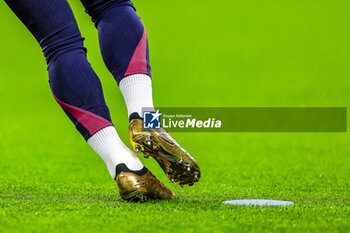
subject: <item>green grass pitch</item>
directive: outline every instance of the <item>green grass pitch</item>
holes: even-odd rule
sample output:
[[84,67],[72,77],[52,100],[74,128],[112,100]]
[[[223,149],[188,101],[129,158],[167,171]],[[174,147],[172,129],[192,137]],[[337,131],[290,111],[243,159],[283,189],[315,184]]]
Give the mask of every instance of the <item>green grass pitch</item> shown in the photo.
[[[153,159],[142,160],[160,180],[177,194],[177,200],[141,204],[125,203],[120,199],[115,182],[111,179],[103,162],[84,141],[52,97],[49,87],[45,61],[35,40],[2,1],[0,5],[0,107],[0,232],[235,232],[349,232],[350,212],[349,204],[350,158],[350,134],[346,133],[173,133],[174,137],[196,158],[201,166],[202,174],[200,182],[191,187],[182,188],[169,182]],[[343,0],[265,1],[261,0],[243,1],[163,1],[157,0],[149,1],[133,0],[138,12],[147,28],[153,76],[155,105],[166,107],[347,107],[350,103],[350,28],[349,1]],[[102,82],[107,103],[110,107],[112,118],[123,140],[128,142],[126,109],[115,81],[104,66],[98,47],[97,33],[78,0],[70,0],[88,49],[88,58]],[[255,207],[222,205],[223,200],[258,198],[294,201],[296,205],[285,207]]]

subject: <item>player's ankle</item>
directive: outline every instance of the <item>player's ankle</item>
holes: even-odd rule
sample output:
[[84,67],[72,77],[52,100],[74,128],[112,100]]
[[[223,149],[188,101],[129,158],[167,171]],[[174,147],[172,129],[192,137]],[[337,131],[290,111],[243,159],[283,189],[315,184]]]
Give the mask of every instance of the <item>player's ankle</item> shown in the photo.
[[[135,74],[127,76],[120,81],[119,86],[127,107],[129,119],[132,117],[138,117],[134,119],[139,119],[143,117],[142,112],[144,108],[150,109],[154,109],[153,103],[152,92],[152,81],[149,75],[142,74]],[[138,116],[135,114],[137,112]]]
[[148,170],[144,165],[143,168],[139,169],[140,170],[135,170],[129,169],[127,165],[124,163],[120,163],[122,164],[118,164],[115,168],[116,172],[115,174],[115,178],[113,179],[116,179],[119,174],[123,172],[126,172],[135,174],[140,176],[145,175],[148,171]]
[[134,112],[130,114],[129,117],[129,122],[130,122],[135,119],[138,119],[143,120],[143,119],[139,114],[138,112]]
[[131,170],[139,170],[144,167],[142,163],[136,155],[123,143],[114,127],[110,126],[99,131],[87,140],[89,144],[94,150],[104,161],[113,180],[116,176],[115,171],[117,165],[123,163]]

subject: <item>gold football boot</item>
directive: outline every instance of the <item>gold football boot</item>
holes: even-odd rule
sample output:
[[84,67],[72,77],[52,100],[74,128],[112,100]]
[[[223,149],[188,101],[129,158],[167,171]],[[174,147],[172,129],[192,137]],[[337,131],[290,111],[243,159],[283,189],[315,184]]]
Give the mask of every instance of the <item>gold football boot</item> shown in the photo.
[[148,200],[166,200],[174,198],[175,194],[169,189],[165,186],[145,167],[139,171],[132,171],[127,168],[125,164],[119,164],[116,169],[117,170],[117,174],[115,179],[118,185],[120,195],[123,200],[130,202],[144,202]]
[[143,129],[143,119],[132,119],[129,126],[129,133],[131,145],[137,153],[142,152],[145,158],[152,156],[159,164],[171,182],[177,182],[182,188],[185,183],[191,186],[195,183],[193,182],[198,182],[200,177],[200,169],[198,164],[194,158],[176,142],[174,138],[165,130],[163,128],[157,129]]

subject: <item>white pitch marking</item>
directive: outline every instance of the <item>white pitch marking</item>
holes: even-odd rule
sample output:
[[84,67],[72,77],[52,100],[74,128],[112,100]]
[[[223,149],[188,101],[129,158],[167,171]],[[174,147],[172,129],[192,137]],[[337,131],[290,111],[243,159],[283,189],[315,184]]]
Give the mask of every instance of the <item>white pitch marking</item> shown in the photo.
[[241,205],[264,206],[283,206],[292,205],[295,203],[288,201],[273,200],[259,199],[243,199],[241,200],[234,200],[224,201],[223,204],[237,205]]

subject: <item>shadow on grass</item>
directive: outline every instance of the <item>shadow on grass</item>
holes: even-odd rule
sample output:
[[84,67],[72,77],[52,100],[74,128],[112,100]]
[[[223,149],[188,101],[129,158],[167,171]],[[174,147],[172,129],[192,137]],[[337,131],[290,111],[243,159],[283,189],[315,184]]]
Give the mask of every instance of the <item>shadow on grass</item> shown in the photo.
[[[116,194],[105,195],[93,194],[79,194],[49,193],[22,193],[24,194],[16,193],[4,193],[0,194],[0,200],[5,201],[30,201],[53,202],[68,202],[72,201],[85,202],[90,202],[116,203],[123,204],[121,203],[134,204],[139,204],[141,203],[130,202],[126,202],[120,198],[119,194],[116,191]],[[171,200],[150,200],[141,204],[160,204],[164,203],[177,205],[180,204],[192,204],[198,206],[198,205],[219,204],[223,201],[223,198],[218,197],[215,195],[203,197],[197,196],[188,196],[180,195]]]

